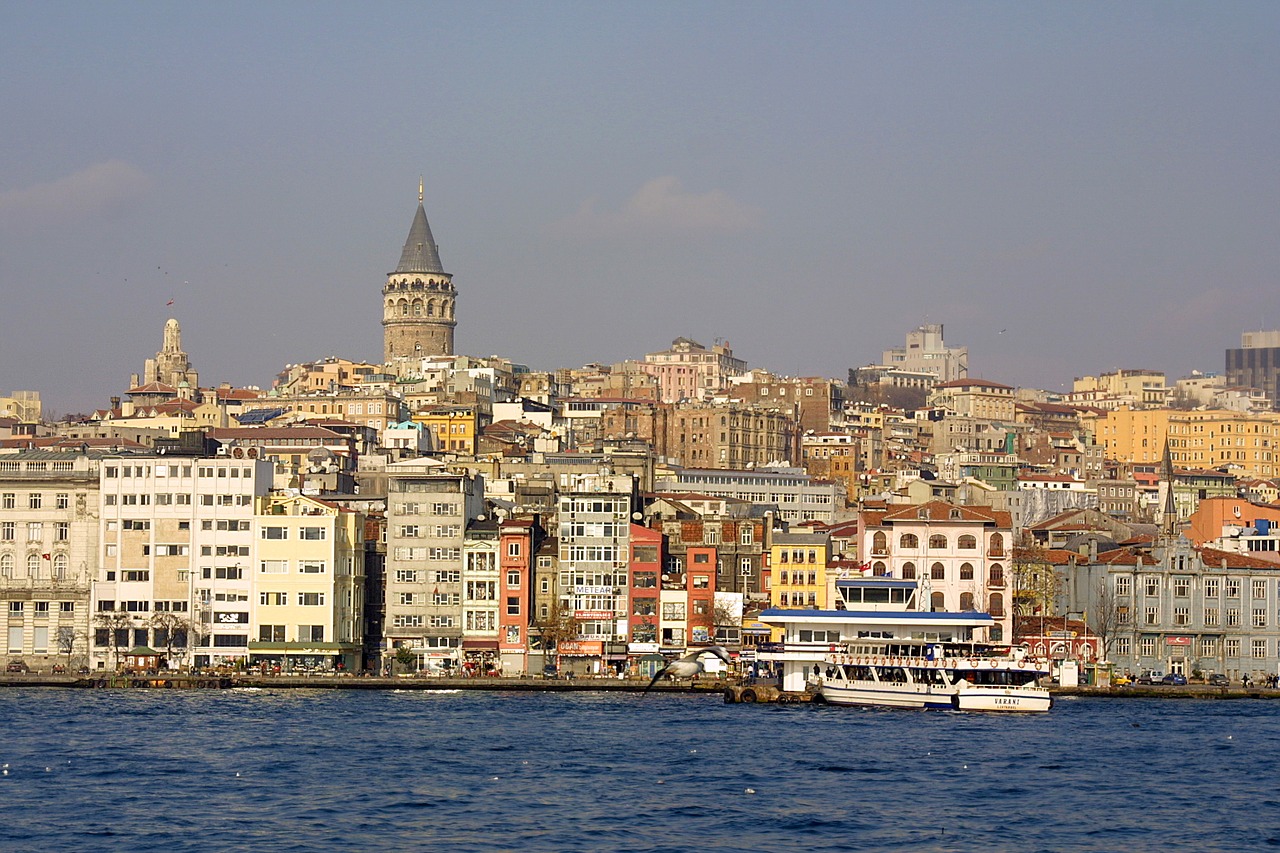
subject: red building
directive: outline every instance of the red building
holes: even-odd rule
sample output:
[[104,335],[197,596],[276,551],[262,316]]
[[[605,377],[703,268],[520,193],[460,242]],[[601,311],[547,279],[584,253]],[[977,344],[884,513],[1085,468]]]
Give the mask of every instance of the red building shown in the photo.
[[532,566],[535,552],[542,537],[542,532],[537,515],[502,521],[499,527],[499,586],[498,645],[502,671],[506,675],[516,675],[528,672],[528,642],[534,607]]

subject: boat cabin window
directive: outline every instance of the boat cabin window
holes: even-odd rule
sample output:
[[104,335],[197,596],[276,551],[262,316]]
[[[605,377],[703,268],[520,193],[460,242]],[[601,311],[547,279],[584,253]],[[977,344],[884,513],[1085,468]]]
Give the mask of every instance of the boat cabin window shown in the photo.
[[799,642],[805,643],[809,642],[828,643],[835,643],[840,641],[840,634],[838,630],[830,631],[825,631],[805,630],[798,630]]

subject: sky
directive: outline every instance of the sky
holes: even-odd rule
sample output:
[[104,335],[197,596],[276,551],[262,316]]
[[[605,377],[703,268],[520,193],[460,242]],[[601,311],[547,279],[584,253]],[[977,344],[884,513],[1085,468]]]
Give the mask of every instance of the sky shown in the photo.
[[538,371],[639,358],[681,337],[728,342],[740,359],[780,374],[844,378],[849,368],[873,363],[920,323],[943,323],[948,345],[969,347],[970,375],[1015,385],[1069,391],[1072,378],[1122,368],[1218,372],[1243,331],[1280,328],[1280,3],[1088,2],[201,3],[36,3],[0,2],[0,393],[37,389],[55,414],[104,407],[160,347],[164,320],[176,317],[201,384],[268,385],[285,365],[329,356],[381,360],[380,290],[397,263],[416,207],[419,177],[441,258],[458,291],[456,352],[504,356]]

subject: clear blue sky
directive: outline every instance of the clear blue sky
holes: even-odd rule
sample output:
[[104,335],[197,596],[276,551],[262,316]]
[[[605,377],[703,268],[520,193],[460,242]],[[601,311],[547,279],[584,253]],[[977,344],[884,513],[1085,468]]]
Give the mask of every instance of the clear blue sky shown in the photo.
[[1272,3],[274,3],[7,3],[0,17],[0,390],[35,388],[60,412],[103,406],[160,346],[163,320],[174,315],[203,383],[267,384],[283,364],[332,355],[375,361],[381,357],[379,289],[398,260],[424,174],[430,224],[459,292],[457,351],[504,355],[540,370],[638,357],[684,334],[707,344],[724,337],[749,364],[791,374],[845,376],[923,322],[944,322],[949,344],[969,346],[975,376],[1056,389],[1077,376],[1122,367],[1217,370],[1243,330],[1280,327],[1280,4]]

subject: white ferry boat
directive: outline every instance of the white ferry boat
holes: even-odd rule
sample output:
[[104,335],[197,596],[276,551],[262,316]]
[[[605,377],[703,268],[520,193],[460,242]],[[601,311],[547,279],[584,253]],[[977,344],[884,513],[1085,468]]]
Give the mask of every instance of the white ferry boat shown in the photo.
[[817,674],[815,700],[835,705],[954,709],[966,711],[1017,712],[1048,712],[1053,700],[1037,680],[1050,672],[1047,667],[1017,650],[1000,650],[974,645],[860,640],[846,644],[842,651],[825,656],[825,667]]
[[774,667],[784,692],[812,692],[816,699],[833,704],[912,708],[941,708],[981,711],[1043,712],[1049,710],[1052,699],[1037,680],[1049,673],[1047,667],[1019,650],[1007,649],[994,619],[987,613],[915,610],[918,598],[917,581],[886,578],[838,579],[835,610],[797,609],[772,609],[762,612],[760,621],[776,629],[781,639],[758,646],[757,659]]

